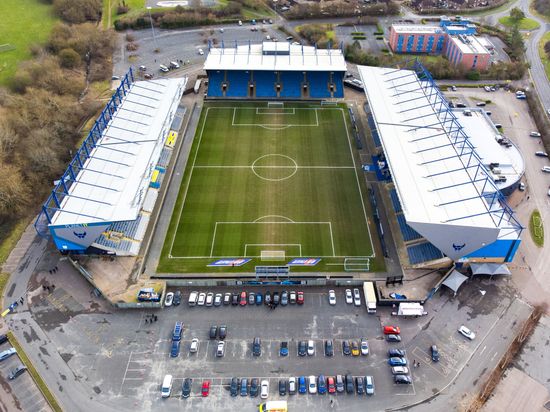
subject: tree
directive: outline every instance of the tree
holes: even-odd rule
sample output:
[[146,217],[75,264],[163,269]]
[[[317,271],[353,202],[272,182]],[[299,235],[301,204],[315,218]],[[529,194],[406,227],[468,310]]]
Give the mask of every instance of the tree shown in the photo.
[[20,171],[15,166],[6,164],[0,164],[0,174],[6,178],[0,180],[0,220],[5,221],[20,216],[24,211],[25,213],[30,197],[30,192]]
[[510,10],[510,17],[515,24],[519,23],[525,16],[524,12],[520,9],[516,7],[515,7]]
[[81,62],[80,55],[76,51],[71,48],[65,48],[60,51],[58,55],[61,67],[71,69],[80,66]]

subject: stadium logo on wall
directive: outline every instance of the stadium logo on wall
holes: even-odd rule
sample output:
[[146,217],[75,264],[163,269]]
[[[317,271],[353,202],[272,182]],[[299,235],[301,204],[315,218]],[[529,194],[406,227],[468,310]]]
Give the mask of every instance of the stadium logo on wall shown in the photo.
[[206,266],[211,267],[235,267],[242,266],[250,261],[252,259],[235,258],[237,259],[221,259],[214,262]]
[[85,238],[87,233],[85,232],[87,231],[81,232],[79,232],[73,231],[73,234],[80,239],[84,239]]
[[321,259],[317,258],[295,258],[286,265],[291,266],[314,266],[319,263]]
[[453,245],[452,245],[455,251],[459,251],[463,249],[465,247],[465,243],[461,245],[456,245],[458,244],[453,243]]

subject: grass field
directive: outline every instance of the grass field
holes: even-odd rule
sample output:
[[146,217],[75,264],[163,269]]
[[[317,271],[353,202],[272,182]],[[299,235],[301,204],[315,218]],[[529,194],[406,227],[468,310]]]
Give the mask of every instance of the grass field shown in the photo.
[[35,43],[42,43],[47,40],[52,27],[56,20],[53,14],[52,6],[36,0],[1,0],[0,5],[1,16],[0,21],[0,85],[7,85],[15,73],[19,62],[31,58],[29,46]]
[[[538,22],[532,19],[528,18],[524,18],[520,20],[519,25],[519,29],[522,30],[533,30],[539,28],[540,26]],[[506,16],[499,18],[499,23],[507,27],[512,27],[514,23],[513,19],[509,16]]]
[[544,49],[544,45],[548,42],[550,41],[550,31],[544,34],[541,39],[538,45],[538,51],[542,62],[544,66],[545,72],[548,79],[550,80],[550,59],[548,55],[546,53]]
[[[206,105],[203,110],[176,205],[173,214],[157,272],[166,273],[233,271],[254,271],[254,265],[284,265],[294,257],[322,258],[320,263],[304,271],[343,271],[345,257],[365,258],[374,255],[368,220],[368,198],[350,136],[348,112],[345,107],[317,107],[286,103],[284,108],[269,108],[266,103],[258,105],[233,103],[229,105]],[[253,261],[240,268],[215,268],[206,266],[219,258],[248,257]],[[370,260],[371,270],[380,269],[383,261]]]

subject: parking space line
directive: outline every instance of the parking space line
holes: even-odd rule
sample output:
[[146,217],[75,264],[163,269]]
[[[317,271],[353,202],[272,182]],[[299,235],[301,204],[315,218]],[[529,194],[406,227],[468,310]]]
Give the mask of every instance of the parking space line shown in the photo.
[[119,392],[119,396],[122,392],[122,389],[126,379],[126,377],[133,352],[130,352],[130,353],[125,371],[121,384]]

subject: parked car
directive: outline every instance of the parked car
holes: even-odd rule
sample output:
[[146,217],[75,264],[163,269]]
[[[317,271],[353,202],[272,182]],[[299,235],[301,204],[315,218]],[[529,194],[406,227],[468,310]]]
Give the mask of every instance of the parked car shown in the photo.
[[475,333],[465,326],[463,324],[458,330],[462,335],[471,340],[475,339]]
[[317,386],[316,377],[312,375],[308,377],[308,391],[310,394],[314,394],[317,393]]
[[249,292],[248,297],[248,304],[251,305],[255,305],[255,300],[256,296],[254,292]]
[[282,396],[286,396],[287,392],[287,383],[286,379],[279,379],[278,388],[279,386],[279,395]]
[[541,134],[539,132],[533,131],[529,133],[530,138],[531,137],[535,137],[540,138],[541,136]]
[[239,294],[235,293],[233,293],[232,296],[232,302],[231,302],[233,306],[235,306],[239,305]]
[[391,335],[386,335],[386,341],[391,342],[401,342],[401,338],[400,335],[396,335],[390,334]]
[[325,356],[331,357],[334,353],[334,347],[332,338],[327,340],[325,340],[325,346],[324,344],[325,350]]
[[250,387],[250,391],[249,393],[251,397],[256,397],[258,394],[259,385],[259,381],[258,378],[252,378],[251,380]]
[[10,370],[10,372],[8,375],[8,379],[10,380],[14,380],[24,372],[27,370],[26,366],[25,366],[21,364],[15,368]]
[[281,298],[280,303],[283,307],[284,306],[288,305],[288,292],[286,290],[281,293]]
[[230,384],[230,396],[235,397],[237,396],[238,392],[239,384],[239,380],[237,377],[233,377]]
[[406,375],[394,375],[394,382],[397,384],[411,384],[412,382],[410,376]]
[[291,291],[289,294],[289,303],[292,304],[296,304],[297,298],[296,292],[295,291]]
[[351,289],[346,289],[345,292],[345,296],[346,304],[353,304],[353,295]]
[[312,356],[315,355],[315,344],[313,340],[309,340],[308,343],[307,352],[308,356]]
[[399,335],[400,333],[400,328],[395,326],[384,326],[384,327],[383,331],[385,335],[393,334],[394,335]]
[[273,293],[272,299],[273,303],[275,306],[279,305],[280,301],[280,297],[279,292],[278,293],[277,291]]
[[347,356],[351,355],[351,348],[349,342],[350,341],[345,340],[343,341],[342,342],[342,346],[343,354]]
[[240,384],[240,395],[244,397],[244,396],[248,396],[248,379],[246,378],[242,378]]
[[438,349],[436,345],[432,345],[430,349],[431,351],[431,357],[433,362],[438,362],[440,357],[440,355]]
[[172,335],[172,339],[173,341],[177,341],[181,340],[182,334],[183,326],[182,322],[177,321],[175,324]]
[[329,290],[328,299],[330,305],[336,305],[336,294],[334,290]]
[[226,338],[227,334],[227,327],[226,325],[222,325],[219,327],[218,334],[220,340],[224,340]]
[[180,305],[181,301],[182,294],[179,290],[174,293],[173,304],[173,305],[178,306]]
[[407,361],[406,358],[402,357],[392,357],[388,359],[388,364],[391,366],[403,366],[407,365]]
[[269,395],[269,381],[267,380],[262,380],[261,383],[260,396],[262,399],[266,399]]
[[259,337],[255,337],[253,340],[252,348],[253,356],[260,356],[261,354],[261,340]]
[[206,296],[206,298],[205,305],[210,307],[211,306],[213,305],[214,295],[212,292],[208,292]]
[[305,299],[304,294],[304,292],[300,291],[298,291],[297,294],[297,304],[301,305],[304,304]]
[[327,391],[329,394],[333,394],[336,393],[336,389],[335,378],[331,376],[330,376],[328,377],[327,378]]
[[243,291],[242,293],[241,291],[239,305],[242,306],[246,306],[247,302],[247,295],[245,291]]
[[222,300],[223,298],[221,293],[217,293],[214,298],[214,306],[216,306],[217,307],[222,305]]
[[355,391],[353,378],[351,374],[349,374],[345,376],[346,392],[349,394],[353,394]]
[[256,292],[256,305],[262,305],[263,301],[263,297],[262,293],[258,292],[257,294]]
[[174,293],[173,292],[169,292],[166,294],[165,301],[165,307],[169,307],[172,306],[174,297]]
[[318,382],[318,393],[321,394],[325,394],[327,391],[326,379],[324,375],[319,375]]
[[16,349],[12,347],[9,348],[1,352],[0,353],[0,361],[2,361],[8,358],[14,354],[16,353]]
[[231,293],[229,292],[227,292],[224,294],[223,305],[229,305],[231,302]]
[[190,378],[185,378],[182,384],[182,396],[183,398],[187,398],[190,396],[192,385],[192,379]]
[[290,377],[288,380],[288,393],[291,395],[295,394],[297,390],[297,385],[296,378],[294,377]]
[[374,382],[373,376],[367,375],[369,376],[365,376],[365,384],[366,394],[369,395],[374,395],[375,391]]
[[280,356],[288,356],[288,342],[286,341],[282,341],[280,345]]
[[7,335],[3,334],[1,335],[0,336],[0,344],[2,344],[8,341],[8,339]]
[[305,376],[300,376],[298,379],[298,392],[301,394],[305,394],[307,391],[307,385]]
[[209,332],[209,338],[212,339],[216,339],[218,331],[218,326],[216,325],[212,325]]
[[543,166],[541,170],[546,173],[550,173],[550,166]]
[[198,338],[194,337],[191,342],[190,347],[190,353],[196,353],[198,350],[199,345],[199,341]]
[[179,355],[181,342],[182,341],[178,340],[176,341],[172,341],[172,344],[170,354],[171,357],[176,357]]
[[200,292],[198,297],[197,304],[199,306],[204,306],[206,299],[206,293],[202,292]]
[[360,354],[359,346],[357,342],[358,341],[352,341],[351,344],[351,350],[352,356],[359,356]]
[[363,395],[364,393],[364,381],[363,377],[359,376],[357,376],[355,381],[356,385],[356,393],[359,395]]
[[388,356],[391,357],[404,357],[405,355],[405,351],[400,349],[390,349],[388,352]]
[[298,355],[301,356],[305,356],[307,353],[307,345],[305,341],[299,341],[298,344]]
[[360,347],[361,353],[361,355],[366,356],[370,353],[369,352],[368,342],[366,338],[362,338],[361,341]]
[[343,393],[345,389],[345,385],[344,376],[342,375],[337,375],[336,378],[336,391],[339,393]]
[[407,375],[409,372],[408,367],[404,366],[393,366],[391,369],[393,375]]
[[359,306],[361,306],[361,300],[360,293],[358,288],[354,288],[353,290],[354,300],[354,305],[358,307]]
[[225,353],[225,341],[219,341],[217,346],[216,357],[223,357]]
[[270,305],[272,302],[272,296],[270,292],[266,290],[264,300],[265,305]]
[[548,157],[548,154],[546,152],[542,151],[536,151],[535,154],[536,156],[541,157]]
[[206,397],[209,395],[210,381],[206,380],[202,382],[201,393],[202,397]]

